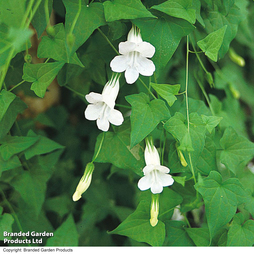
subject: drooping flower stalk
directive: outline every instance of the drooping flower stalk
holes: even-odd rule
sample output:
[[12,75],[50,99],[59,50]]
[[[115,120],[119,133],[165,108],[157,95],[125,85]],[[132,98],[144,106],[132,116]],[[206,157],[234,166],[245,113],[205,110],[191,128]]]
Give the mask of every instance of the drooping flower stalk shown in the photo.
[[140,74],[144,76],[152,76],[155,70],[155,66],[153,62],[149,59],[154,55],[155,51],[155,47],[149,43],[143,41],[140,32],[139,28],[133,26],[129,33],[126,41],[119,44],[119,53],[122,55],[117,56],[111,61],[110,66],[112,71],[120,73],[121,72],[125,72],[125,76],[127,84],[133,84],[138,78]]

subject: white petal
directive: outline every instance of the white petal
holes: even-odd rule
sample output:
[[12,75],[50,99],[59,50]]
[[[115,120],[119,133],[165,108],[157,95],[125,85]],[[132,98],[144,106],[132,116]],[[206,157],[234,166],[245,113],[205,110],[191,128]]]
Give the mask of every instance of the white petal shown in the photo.
[[123,123],[124,119],[121,112],[115,109],[112,109],[110,112],[110,113],[108,117],[109,122],[117,126],[121,125]]
[[145,153],[144,153],[146,165],[160,165],[160,159],[159,154],[157,150],[154,146],[152,146],[149,144],[147,144],[145,149]]
[[165,187],[168,186],[172,185],[174,182],[174,180],[171,175],[167,174],[161,173],[158,172],[157,177],[160,179],[161,185]]
[[148,165],[144,167],[143,170],[144,175],[148,175],[151,171],[155,169],[155,166],[153,165]]
[[153,182],[151,187],[151,191],[153,194],[157,194],[162,192],[163,190],[163,186],[158,182]]
[[89,120],[94,120],[98,119],[100,115],[103,108],[103,104],[105,103],[96,103],[98,104],[94,104],[88,105],[84,113],[85,114],[85,118]]
[[119,43],[119,53],[122,54],[128,54],[130,52],[134,51],[136,47],[136,43],[128,41],[123,42]]
[[112,70],[112,71],[120,73],[121,72],[125,71],[127,67],[127,60],[129,59],[125,57],[127,56],[121,55],[119,56],[114,57],[112,61],[110,62],[110,66]]
[[142,42],[142,40],[139,28],[138,28],[134,26],[133,26],[131,30],[129,32],[127,38],[128,41],[136,43]]
[[150,58],[154,55],[155,51],[155,47],[151,44],[147,42],[141,42],[137,44],[135,50],[136,51],[140,52],[143,57],[147,57]]
[[169,173],[170,171],[168,167],[159,165],[160,166],[156,166],[156,169],[160,171],[162,173]]
[[150,60],[140,55],[138,55],[140,56],[136,58],[136,66],[137,70],[141,75],[145,76],[149,76],[153,75],[154,71],[155,71],[155,67],[154,63]]
[[152,183],[151,180],[152,179],[148,176],[145,176],[141,178],[138,182],[138,188],[143,191],[144,190],[146,190],[150,188]]
[[115,105],[115,101],[117,97],[119,90],[119,78],[120,77],[112,79],[108,82],[106,84],[102,92],[103,100],[111,109],[113,109]]
[[139,72],[137,71],[135,67],[128,67],[125,72],[125,75],[126,81],[128,84],[132,84],[137,80],[139,76]]
[[101,118],[98,118],[96,122],[98,127],[98,129],[102,130],[103,131],[108,131],[110,125],[108,119],[105,117]]
[[102,101],[103,99],[102,95],[98,93],[90,92],[92,93],[90,93],[85,96],[86,100],[90,103],[94,103]]

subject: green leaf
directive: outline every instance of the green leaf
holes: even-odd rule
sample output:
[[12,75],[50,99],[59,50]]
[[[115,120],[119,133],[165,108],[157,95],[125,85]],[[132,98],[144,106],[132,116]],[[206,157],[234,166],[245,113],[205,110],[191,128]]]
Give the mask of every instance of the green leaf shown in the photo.
[[190,151],[194,151],[190,134],[188,131],[188,128],[185,123],[186,120],[183,114],[176,112],[174,116],[172,117],[165,123],[164,128],[170,133],[180,142],[180,146],[179,149],[184,151],[185,150]]
[[192,5],[192,0],[167,0],[167,1],[161,4],[153,6],[152,9],[158,10],[171,16],[174,17],[183,19],[191,23],[192,24],[194,24],[196,20],[196,12]]
[[227,7],[227,11],[220,11],[222,10],[224,6],[224,2],[219,2],[219,7],[217,7],[217,10],[214,10],[214,7],[211,6],[211,10],[207,13],[209,13],[206,20],[205,21],[206,25],[206,29],[208,33],[209,34],[227,25],[227,29],[226,29],[224,37],[223,42],[219,51],[219,57],[222,58],[224,57],[228,50],[231,42],[235,37],[237,33],[238,27],[240,23],[242,20],[242,16],[239,8],[235,5],[230,5]]
[[110,234],[117,234],[127,236],[139,242],[145,242],[153,246],[160,246],[163,244],[165,236],[165,224],[158,220],[158,224],[153,228],[150,224],[150,207],[149,202],[141,201],[138,206],[134,213],[127,217],[117,228],[110,232]]
[[3,210],[2,206],[1,208],[0,206],[0,240],[9,239],[10,241],[11,237],[7,236],[4,236],[4,232],[12,232],[12,225],[14,221],[14,219],[11,214],[6,213],[2,214]]
[[171,58],[176,50],[182,38],[190,33],[194,28],[189,22],[176,18],[168,17],[170,16],[162,17],[161,16],[156,19],[148,19],[136,20],[132,22],[140,28],[143,40],[147,41],[153,45],[156,49],[155,55],[153,57],[153,61],[155,64],[157,71],[165,66]]
[[203,150],[199,157],[197,162],[196,167],[202,174],[207,175],[212,171],[217,169],[216,154],[216,146],[212,138],[208,137],[206,137],[205,145]]
[[199,154],[202,152],[205,142],[205,127],[201,118],[197,113],[191,113],[190,116],[190,121],[189,130],[184,116],[182,113],[176,112],[174,116],[172,117],[165,123],[164,128],[170,133],[180,142],[180,146],[178,148],[183,151],[186,151],[191,152],[195,151],[196,156],[194,157],[198,158]]
[[0,1],[0,11],[1,9],[0,16],[0,23],[4,23],[9,26],[12,27],[19,28],[22,21],[24,17],[26,6],[26,0],[8,0],[4,1]]
[[209,246],[210,241],[209,232],[208,228],[187,228],[185,229],[190,238],[192,239],[196,246]]
[[7,111],[10,105],[14,100],[16,98],[15,94],[12,93],[5,90],[2,90],[0,94],[0,122]]
[[249,140],[242,136],[238,135],[232,127],[228,127],[225,131],[220,141],[220,143],[223,149],[220,156],[221,162],[225,164],[233,173],[236,173],[238,168],[241,164],[246,164],[253,158],[254,154],[254,143],[250,142]]
[[66,34],[65,29],[62,23],[60,23],[54,26],[54,33],[55,33],[54,37],[50,36],[43,36],[41,41],[38,47],[38,51],[37,54],[39,58],[51,58],[57,61],[61,62],[75,64],[84,67],[83,65],[78,58],[76,53],[71,53],[68,48],[67,50]]
[[186,226],[186,223],[182,221],[172,221],[168,220],[165,224],[166,228],[166,236],[164,244],[166,246],[194,246],[194,245],[191,239],[188,235],[185,230]]
[[6,133],[7,134],[14,123],[16,119],[18,114],[23,112],[27,107],[26,105],[21,99],[10,92],[5,91],[7,90],[2,90],[0,94],[0,127],[1,125],[0,132],[0,140],[5,137]]
[[143,176],[142,170],[145,164],[144,159],[144,150],[142,146],[138,144],[132,148],[130,148],[130,129],[128,125],[124,124],[117,128],[115,132],[107,132],[98,136],[95,148],[95,151],[98,151],[99,146],[104,135],[105,135],[103,143],[99,154],[95,161],[96,162],[111,163],[117,167],[123,169],[130,169],[134,171],[137,175]]
[[66,220],[62,223],[60,227],[58,227],[54,233],[54,236],[49,238],[47,241],[46,246],[78,246],[78,241],[79,235],[76,228],[75,222],[72,215],[70,214]]
[[247,220],[245,223],[243,214],[239,213],[234,216],[234,217],[233,221],[229,229],[228,234],[227,242],[227,246],[253,246],[254,242],[254,221],[252,220]]
[[198,182],[195,186],[197,190],[202,196],[204,200],[205,204],[205,209],[210,235],[210,242],[217,232],[231,220],[236,212],[238,205],[244,202],[246,195],[244,191],[242,186],[237,178],[229,178],[223,182],[221,174],[216,171],[211,171],[207,178],[203,179],[202,183]]
[[[73,52],[77,50],[90,36],[94,31],[96,29],[101,26],[106,25],[103,7],[103,3],[92,3],[88,5],[84,2],[82,2],[81,11],[73,31],[75,38],[74,44],[72,50]],[[63,0],[64,5],[66,9],[65,22],[66,34],[68,34],[71,28],[77,12],[79,7],[78,1],[72,0]]]
[[173,104],[177,99],[175,95],[177,95],[180,89],[180,85],[174,85],[162,84],[150,83],[150,84],[157,93],[164,99],[165,99],[169,106],[172,106]]
[[29,137],[35,137],[39,138],[38,142],[31,146],[24,152],[25,156],[26,159],[28,160],[34,156],[44,154],[49,153],[56,150],[65,148],[63,146],[48,138],[43,136],[38,135],[38,136],[31,130],[30,130],[27,135]]
[[[163,192],[160,195],[160,199],[159,215],[158,219],[164,222],[172,217],[174,210],[174,208],[178,205],[182,203],[183,199],[181,195],[171,189],[167,188],[164,188]],[[149,193],[150,194],[150,191],[149,189]],[[149,197],[151,196],[149,195]]]
[[208,133],[212,133],[212,131],[220,122],[223,118],[222,117],[212,116],[201,115],[202,119],[205,124],[207,129],[210,132]]
[[9,160],[12,156],[21,152],[25,150],[34,144],[38,141],[38,137],[28,137],[10,136],[5,136],[7,137],[0,141],[1,146],[0,147],[0,153],[2,157],[5,161]]
[[148,135],[152,132],[161,121],[170,118],[170,113],[163,100],[157,99],[150,101],[149,96],[143,93],[139,94],[135,94],[131,95],[125,97],[128,103],[130,103],[132,107],[132,110],[130,118],[131,120],[131,148],[140,142]]
[[64,64],[63,62],[55,62],[53,63],[30,64],[26,63],[24,64],[23,73],[24,73],[22,78],[27,81],[29,82],[33,82],[31,88],[35,93],[38,97],[43,98],[45,95],[47,88],[52,82]]
[[217,62],[218,57],[218,53],[220,49],[223,42],[224,35],[227,28],[227,26],[226,25],[221,28],[211,33],[203,39],[197,42],[198,45],[202,50],[209,58],[215,62]]
[[[45,1],[47,0],[42,0],[32,20],[32,24],[35,29],[36,29],[38,38],[40,38],[45,29],[47,25],[46,15],[45,10]],[[48,4],[47,6],[49,13],[49,17],[51,14],[52,10],[53,0],[48,0]]]
[[0,59],[0,66],[1,66],[5,65],[6,61],[11,53],[13,58],[17,53],[22,51],[26,49],[26,47],[25,43],[29,43],[27,44],[30,45],[29,39],[32,35],[32,30],[28,29],[23,29],[11,27],[10,28],[8,27],[4,24],[0,24],[0,46],[1,50]]
[[50,173],[47,171],[43,169],[37,164],[33,164],[33,168],[32,169],[31,167],[29,171],[23,171],[13,179],[10,183],[15,189],[17,191],[20,193],[21,197],[24,201],[28,207],[30,207],[31,211],[35,217],[39,216],[45,197],[46,190],[47,186],[46,183],[48,180],[52,172]]
[[105,18],[107,22],[110,22],[123,19],[130,19],[145,18],[154,17],[145,7],[140,0],[114,0],[112,1],[106,1],[103,3],[105,14]]
[[9,159],[10,160],[5,161],[2,157],[1,155],[0,158],[0,177],[2,173],[4,171],[5,171],[16,168],[22,166],[22,165],[18,157],[19,156],[14,155],[14,156]]

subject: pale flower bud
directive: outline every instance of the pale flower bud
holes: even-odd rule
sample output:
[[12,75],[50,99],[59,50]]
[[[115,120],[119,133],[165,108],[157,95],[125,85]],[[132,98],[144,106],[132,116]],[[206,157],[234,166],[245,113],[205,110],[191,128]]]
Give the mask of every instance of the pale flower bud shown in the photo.
[[245,66],[245,60],[234,51],[233,48],[230,48],[229,51],[229,56],[231,60],[240,66],[243,67]]
[[155,227],[156,226],[158,222],[159,208],[159,196],[157,195],[152,195],[152,200],[150,214],[151,218],[150,216],[150,223],[152,227]]
[[92,178],[92,174],[94,170],[94,164],[91,162],[87,164],[86,167],[84,174],[80,180],[77,187],[75,192],[72,197],[73,201],[78,201],[81,197],[82,194],[87,190],[90,185]]

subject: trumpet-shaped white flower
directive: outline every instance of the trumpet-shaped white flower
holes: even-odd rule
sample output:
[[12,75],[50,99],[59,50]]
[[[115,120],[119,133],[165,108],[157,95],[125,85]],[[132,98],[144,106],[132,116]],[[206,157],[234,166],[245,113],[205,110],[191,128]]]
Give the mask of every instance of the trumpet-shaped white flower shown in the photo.
[[148,142],[147,142],[144,155],[145,155],[145,159],[146,165],[143,170],[144,174],[144,176],[139,180],[138,185],[139,189],[143,191],[144,190],[146,190],[150,188],[152,193],[155,194],[161,193],[163,191],[163,187],[169,186],[173,184],[175,182],[170,174],[168,174],[170,170],[167,167],[160,165],[160,160],[159,155],[157,150],[153,145]]
[[78,184],[75,192],[72,197],[73,201],[78,201],[81,197],[82,194],[87,190],[91,183],[92,178],[92,174],[94,170],[94,165],[92,162],[87,164],[84,174],[80,180]]
[[119,91],[119,76],[116,75],[112,77],[110,81],[105,84],[102,94],[92,92],[86,95],[86,100],[90,103],[87,107],[84,113],[86,119],[91,120],[96,120],[97,125],[100,130],[104,131],[108,131],[110,124],[111,123],[118,126],[122,124],[124,120],[122,113],[114,108],[116,99]]
[[119,53],[122,55],[117,56],[111,61],[110,66],[112,71],[120,73],[125,71],[125,76],[127,84],[133,84],[138,78],[140,74],[144,76],[151,76],[155,70],[155,66],[153,62],[146,58],[151,58],[155,52],[155,47],[149,43],[143,41],[141,37],[140,30],[133,26],[128,35],[127,39],[128,40],[124,42],[120,42],[119,47]]

